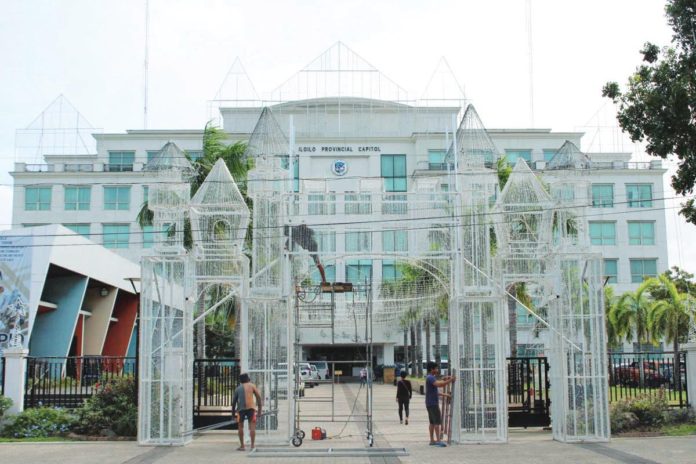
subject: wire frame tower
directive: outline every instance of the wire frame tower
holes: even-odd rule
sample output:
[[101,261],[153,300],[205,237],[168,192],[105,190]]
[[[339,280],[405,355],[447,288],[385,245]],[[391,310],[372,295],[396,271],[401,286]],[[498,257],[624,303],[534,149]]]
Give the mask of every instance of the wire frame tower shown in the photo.
[[183,244],[185,214],[189,205],[190,178],[193,173],[193,168],[181,150],[173,143],[168,143],[144,169],[156,173],[157,180],[150,188],[149,207],[154,213],[155,246],[153,255],[143,257],[141,261],[142,285],[140,309],[139,410],[139,443],[147,445],[184,445],[192,439],[193,353],[193,302],[195,298],[193,269]]

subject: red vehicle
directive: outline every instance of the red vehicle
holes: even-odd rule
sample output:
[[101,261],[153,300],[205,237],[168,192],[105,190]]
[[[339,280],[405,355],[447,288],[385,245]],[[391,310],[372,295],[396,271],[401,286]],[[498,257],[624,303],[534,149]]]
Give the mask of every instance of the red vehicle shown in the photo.
[[612,370],[611,380],[613,385],[641,386],[652,386],[654,387],[669,383],[670,379],[666,377],[660,369],[657,361],[648,361],[642,361],[642,374],[639,361],[634,361],[629,364],[625,364],[615,365]]

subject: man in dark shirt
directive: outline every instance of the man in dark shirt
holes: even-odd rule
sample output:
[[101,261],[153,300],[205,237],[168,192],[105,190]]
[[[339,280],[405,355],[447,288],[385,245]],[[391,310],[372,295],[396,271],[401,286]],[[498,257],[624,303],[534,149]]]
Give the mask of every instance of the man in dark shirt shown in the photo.
[[441,429],[442,419],[439,404],[439,399],[438,388],[454,382],[455,376],[447,376],[440,380],[436,379],[439,374],[439,366],[433,362],[428,362],[427,367],[427,373],[425,391],[425,403],[429,419],[430,446],[446,447],[445,443],[441,441]]

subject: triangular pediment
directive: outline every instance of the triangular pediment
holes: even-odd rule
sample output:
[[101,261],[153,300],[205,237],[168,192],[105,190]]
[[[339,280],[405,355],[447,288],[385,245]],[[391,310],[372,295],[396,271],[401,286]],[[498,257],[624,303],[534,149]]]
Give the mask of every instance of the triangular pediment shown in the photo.
[[173,142],[167,142],[162,148],[144,167],[143,171],[157,172],[168,171],[179,171],[187,175],[193,174],[195,169],[183,151]]
[[[460,170],[490,167],[496,162],[499,156],[499,152],[483,124],[474,106],[470,104],[466,109],[463,117],[456,134],[456,149],[459,154],[458,163]],[[451,144],[446,158],[449,163],[453,163],[454,159],[453,152],[455,144]]]
[[287,156],[289,151],[289,141],[269,107],[264,107],[253,131],[251,135],[245,151],[245,157],[257,159],[270,159]]
[[591,166],[591,161],[589,157],[581,151],[576,145],[569,141],[566,141],[556,152],[547,165],[546,168],[551,170],[556,169],[589,169]]
[[506,184],[501,193],[497,203],[498,207],[505,209],[506,206],[511,206],[528,205],[531,209],[544,208],[553,203],[550,196],[539,179],[529,167],[524,159],[519,159],[516,164]]

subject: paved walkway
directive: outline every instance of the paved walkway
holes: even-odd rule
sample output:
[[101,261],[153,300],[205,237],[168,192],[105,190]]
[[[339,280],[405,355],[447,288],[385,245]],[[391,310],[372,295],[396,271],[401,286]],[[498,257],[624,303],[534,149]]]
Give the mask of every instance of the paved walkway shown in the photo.
[[[415,393],[412,403],[411,420],[408,426],[399,424],[394,387],[379,385],[374,388],[375,447],[407,448],[408,456],[371,458],[361,457],[311,458],[303,457],[250,458],[249,454],[233,451],[238,445],[235,432],[214,431],[197,436],[191,444],[185,447],[154,448],[140,447],[135,442],[46,443],[0,443],[1,462],[97,464],[223,463],[246,462],[251,464],[265,462],[286,464],[330,461],[336,463],[422,463],[427,462],[450,463],[593,463],[626,463],[647,464],[660,463],[689,464],[696,463],[696,437],[675,437],[615,439],[606,444],[568,445],[554,442],[549,432],[536,429],[510,431],[509,443],[496,445],[456,445],[441,449],[428,446],[427,419],[421,395]],[[349,423],[322,424],[330,437],[339,437],[323,441],[311,441],[308,437],[301,448],[286,448],[294,452],[329,448],[365,448],[364,423],[360,417]],[[364,391],[354,384],[336,386],[335,414],[346,414],[355,406],[356,413],[364,411]],[[312,414],[331,414],[331,405],[327,403],[303,403],[303,412],[308,416]],[[307,390],[307,398],[328,397],[330,385],[322,385],[314,389]],[[308,435],[315,422],[303,426]],[[259,449],[269,448],[271,444],[262,444]]]

